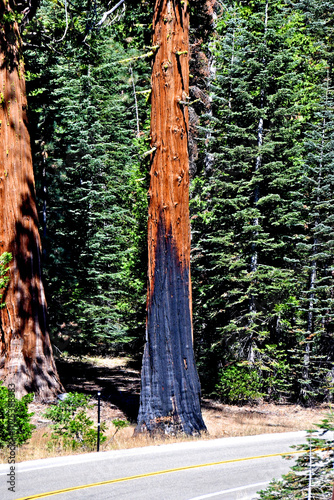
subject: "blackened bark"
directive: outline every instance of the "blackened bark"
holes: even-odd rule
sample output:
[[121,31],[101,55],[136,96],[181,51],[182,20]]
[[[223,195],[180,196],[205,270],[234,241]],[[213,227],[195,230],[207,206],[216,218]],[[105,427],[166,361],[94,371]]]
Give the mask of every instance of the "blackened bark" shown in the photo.
[[138,430],[146,430],[150,431],[161,430],[166,433],[184,432],[188,434],[193,434],[205,429],[200,410],[200,387],[194,359],[192,331],[192,322],[190,306],[190,277],[188,268],[183,268],[178,257],[172,233],[168,231],[161,216],[157,236],[156,262],[154,277],[154,289],[148,305],[147,314],[147,331],[148,339],[143,357],[141,401],[138,419]]
[[152,72],[151,148],[155,149],[151,159],[151,181],[149,193],[148,238],[148,263],[147,336],[143,360],[141,397],[137,431],[160,431],[168,433],[184,432],[188,434],[195,434],[206,429],[201,415],[200,404],[200,386],[195,364],[193,348],[190,266],[189,182],[188,136],[189,65],[188,16],[187,3],[179,0],[156,0],[153,24],[153,46],[160,45],[155,57]]

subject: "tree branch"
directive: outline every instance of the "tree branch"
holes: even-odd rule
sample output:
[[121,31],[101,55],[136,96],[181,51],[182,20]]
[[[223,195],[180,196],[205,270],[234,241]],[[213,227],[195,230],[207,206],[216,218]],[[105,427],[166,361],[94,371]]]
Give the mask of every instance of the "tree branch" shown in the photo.
[[13,0],[10,4],[11,8],[23,14],[23,17],[21,22],[20,23],[20,31],[23,31],[22,30],[27,23],[31,21],[31,20],[35,14],[37,9],[39,6],[39,0],[25,0],[19,1]]
[[119,6],[123,4],[125,0],[120,0],[112,9],[104,13],[101,20],[97,23],[97,26],[102,26],[103,22],[104,23],[108,16],[112,14]]
[[65,19],[66,25],[64,33],[62,37],[58,40],[54,40],[54,43],[58,43],[64,40],[65,37],[67,33],[68,27],[68,15],[67,4],[67,0],[65,0],[64,6],[65,8]]

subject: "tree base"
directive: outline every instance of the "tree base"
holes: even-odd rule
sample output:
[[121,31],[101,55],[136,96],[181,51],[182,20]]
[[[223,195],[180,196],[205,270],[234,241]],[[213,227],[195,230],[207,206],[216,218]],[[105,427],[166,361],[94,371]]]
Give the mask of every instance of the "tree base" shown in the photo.
[[171,436],[173,437],[185,435],[186,436],[200,437],[203,432],[207,434],[207,430],[204,424],[202,429],[191,429],[191,426],[183,426],[181,420],[177,419],[172,416],[167,416],[165,417],[159,417],[155,419],[150,421],[148,425],[146,423],[138,424],[134,431],[134,435],[145,433],[147,433],[152,437],[167,437]]
[[25,394],[34,393],[34,401],[38,402],[47,403],[54,401],[58,394],[65,392],[64,388],[60,381],[52,355],[51,353],[48,358],[41,356],[34,362],[25,359],[23,355],[17,354],[10,359],[2,357],[0,364],[0,378],[6,386],[14,390],[16,398],[21,399]]

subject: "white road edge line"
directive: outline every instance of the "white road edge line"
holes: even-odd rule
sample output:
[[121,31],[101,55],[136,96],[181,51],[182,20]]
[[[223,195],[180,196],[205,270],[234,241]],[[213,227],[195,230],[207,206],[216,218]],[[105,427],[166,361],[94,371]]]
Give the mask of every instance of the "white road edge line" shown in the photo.
[[265,481],[267,482],[256,483],[241,487],[224,490],[217,492],[192,498],[188,500],[202,500],[210,498],[212,498],[221,494],[225,494],[243,490],[246,489],[254,487],[263,486],[269,484],[270,481]]

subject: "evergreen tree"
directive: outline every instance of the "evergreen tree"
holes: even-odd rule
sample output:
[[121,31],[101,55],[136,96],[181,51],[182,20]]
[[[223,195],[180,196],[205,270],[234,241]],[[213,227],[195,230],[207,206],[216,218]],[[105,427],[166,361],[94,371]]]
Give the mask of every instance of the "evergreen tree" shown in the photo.
[[319,435],[318,431],[314,437],[315,431],[309,431],[307,438],[307,443],[297,446],[297,450],[301,453],[297,458],[295,465],[291,467],[290,472],[283,476],[281,480],[275,480],[270,483],[267,489],[259,492],[259,499],[264,500],[285,499],[290,500],[316,498],[320,500],[325,500],[329,499],[333,488],[333,456],[331,444],[328,440],[328,436],[325,432],[333,430],[333,414],[331,412],[318,426],[324,431]]
[[[305,213],[300,208],[298,191],[302,183],[303,135],[319,96],[317,85],[321,76],[310,70],[307,58],[315,47],[315,40],[303,51],[302,44],[311,41],[301,33],[303,19],[300,13],[279,2],[258,2],[246,6],[232,2],[220,18],[216,43],[217,76],[211,85],[213,95],[215,136],[212,146],[215,162],[211,174],[205,172],[194,182],[193,210],[196,215],[193,225],[196,251],[194,257],[198,304],[203,310],[196,320],[202,330],[198,350],[201,361],[203,377],[208,375],[208,358],[211,365],[212,374],[217,373],[217,367],[237,363],[242,374],[247,366],[248,372],[260,375],[258,394],[264,393],[279,397],[289,392],[293,351],[300,340],[296,334],[300,294],[305,282],[305,272],[300,251],[295,244],[305,236]],[[223,369],[218,377],[225,377]],[[305,102],[306,88],[309,94]]]
[[[118,343],[129,342],[143,326],[145,262],[145,254],[142,248],[146,201],[145,184],[145,164],[141,160],[140,152],[145,149],[145,94],[140,89],[147,89],[147,60],[141,58],[136,47],[127,49],[115,40],[119,34],[114,26],[106,26],[99,31],[86,28],[92,17],[91,11],[74,11],[75,24],[68,28],[67,35],[59,47],[60,55],[46,49],[41,42],[40,51],[27,51],[28,62],[36,73],[31,75],[30,92],[32,96],[36,124],[35,135],[40,141],[35,152],[40,164],[40,192],[46,207],[44,218],[46,273],[53,334],[58,337],[58,346],[67,350],[96,348],[105,353]],[[49,18],[56,24],[59,11],[46,2],[40,8],[38,20],[41,40],[49,28],[56,31]],[[41,74],[46,65],[49,74]],[[136,67],[130,71],[130,64]]]
[[302,309],[304,314],[304,338],[300,340],[304,350],[300,381],[301,385],[301,398],[306,399],[322,396],[332,388],[333,382],[331,372],[333,353],[333,339],[332,335],[333,327],[332,315],[333,303],[333,260],[332,256],[333,240],[333,222],[334,218],[332,204],[334,182],[333,169],[333,91],[330,87],[330,76],[328,72],[324,88],[324,97],[315,116],[315,121],[305,143],[307,154],[304,170],[304,206],[307,211],[306,223],[308,230],[305,241],[298,244],[304,253],[305,273],[308,277],[308,283],[301,300]]

